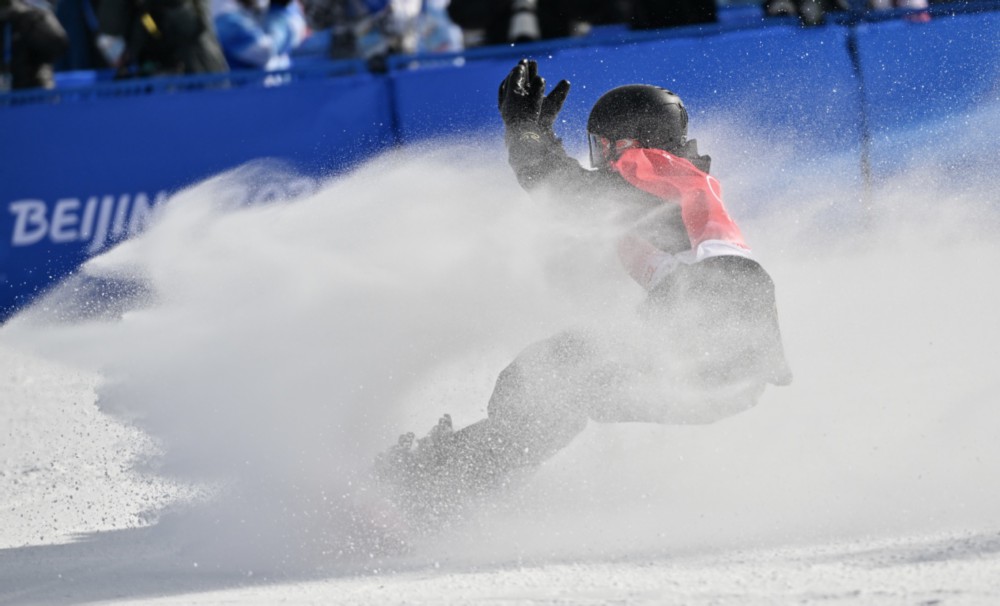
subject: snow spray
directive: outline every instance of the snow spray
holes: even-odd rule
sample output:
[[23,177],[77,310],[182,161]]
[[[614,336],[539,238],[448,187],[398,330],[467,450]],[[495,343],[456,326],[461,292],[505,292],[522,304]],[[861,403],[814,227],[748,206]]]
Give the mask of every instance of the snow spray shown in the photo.
[[[157,212],[149,231],[86,263],[81,276],[139,284],[101,314],[82,309],[73,279],[2,328],[3,342],[99,372],[98,404],[103,411],[134,424],[162,445],[154,473],[215,487],[212,498],[172,517],[168,532],[211,538],[217,559],[241,567],[248,558],[311,567],[345,552],[346,502],[373,458],[403,431],[424,432],[446,411],[459,427],[482,419],[497,374],[523,347],[577,322],[615,327],[643,298],[614,259],[617,228],[596,215],[555,210],[520,191],[499,150],[486,146],[433,145],[396,151],[291,198],[248,207],[229,203],[247,190],[299,177],[270,163],[254,163],[181,192]],[[999,291],[1000,247],[987,235],[997,221],[995,182],[984,158],[997,156],[996,142],[951,122],[938,127],[957,135],[945,141],[932,131],[899,134],[900,150],[925,149],[863,200],[853,153],[796,160],[793,152],[719,121],[697,134],[724,186],[727,205],[777,286],[779,314],[795,384],[767,390],[756,408],[712,425],[591,424],[577,440],[480,516],[413,546],[409,561],[476,562],[597,558],[794,542],[881,533],[989,527],[1000,504],[1000,412],[994,401],[1000,378],[993,368],[1000,357],[1000,323],[991,321]],[[995,107],[973,119],[998,124]]]

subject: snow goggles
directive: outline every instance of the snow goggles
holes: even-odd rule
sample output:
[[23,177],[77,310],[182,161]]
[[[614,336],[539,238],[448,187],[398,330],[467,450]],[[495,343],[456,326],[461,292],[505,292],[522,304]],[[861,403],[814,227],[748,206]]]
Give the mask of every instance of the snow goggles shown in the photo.
[[592,133],[588,133],[588,137],[591,165],[595,168],[605,168],[618,159],[623,151],[627,149],[640,147],[640,142],[636,139],[624,138],[613,142],[604,136]]

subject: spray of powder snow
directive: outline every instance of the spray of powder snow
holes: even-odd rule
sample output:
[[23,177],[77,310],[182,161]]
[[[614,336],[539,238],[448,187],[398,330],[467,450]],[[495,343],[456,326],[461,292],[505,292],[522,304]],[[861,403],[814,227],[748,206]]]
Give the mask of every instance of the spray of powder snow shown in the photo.
[[[497,373],[526,345],[580,321],[623,331],[642,295],[617,266],[612,250],[618,230],[605,214],[563,214],[521,193],[499,154],[463,148],[411,150],[389,155],[297,199],[248,208],[225,203],[255,188],[295,178],[267,164],[248,166],[179,194],[163,209],[151,231],[88,263],[88,276],[138,278],[144,288],[126,293],[121,318],[52,319],[66,312],[69,285],[3,328],[4,340],[101,373],[101,409],[133,422],[164,445],[160,473],[226,484],[202,518],[177,516],[170,531],[212,536],[222,557],[237,563],[249,553],[233,537],[254,535],[257,556],[286,558],[345,549],[341,503],[372,459],[404,430],[424,431],[445,411],[461,426],[482,418]],[[872,212],[864,213],[852,154],[795,162],[791,150],[755,148],[758,138],[721,124],[698,134],[704,148],[711,151],[732,212],[777,284],[783,332],[796,383],[767,391],[756,409],[709,426],[591,425],[576,441],[483,516],[417,546],[415,558],[462,562],[599,557],[895,532],[990,528],[1000,497],[993,479],[1000,473],[1000,414],[991,400],[1000,383],[992,367],[1000,354],[992,307],[999,293],[1000,248],[986,235],[998,217],[995,185],[983,158],[996,156],[996,139],[959,132],[949,147],[931,147],[925,161],[875,189]],[[996,133],[1000,111],[993,107],[971,121]],[[911,133],[901,147],[924,146],[935,134]],[[777,166],[784,166],[782,181],[767,183]],[[947,170],[960,157],[962,173]]]
[[[302,181],[267,162],[248,166],[175,196],[147,233],[86,264],[85,279],[72,280],[4,328],[7,339],[100,373],[99,404],[104,411],[132,422],[158,440],[164,452],[157,470],[185,480],[222,483],[222,493],[206,514],[212,527],[237,523],[231,533],[263,535],[261,551],[300,550],[302,537],[315,538],[321,551],[340,551],[341,499],[400,432],[429,427],[443,411],[470,422],[482,416],[496,370],[523,345],[561,328],[566,321],[638,301],[638,293],[618,287],[591,291],[593,284],[626,280],[614,264],[613,243],[605,225],[565,221],[528,201],[498,158],[473,149],[420,150],[383,157],[348,177],[320,186],[312,196],[248,208],[232,204],[279,183]],[[91,309],[95,278],[108,290],[121,278],[142,286],[114,287],[113,313]]]
[[[757,408],[708,427],[592,425],[573,444],[550,461],[506,509],[482,518],[474,532],[465,529],[433,548],[435,557],[449,559],[460,542],[464,561],[495,561],[500,553],[515,561],[621,557],[900,534],[948,531],[996,532],[1000,490],[991,479],[1000,473],[1000,413],[995,404],[1000,382],[994,367],[1000,358],[1000,324],[994,321],[999,290],[1000,245],[995,236],[1000,219],[995,164],[1000,107],[994,106],[911,132],[899,132],[879,152],[912,157],[905,170],[878,183],[866,200],[856,178],[855,154],[799,160],[783,151],[754,148],[756,137],[734,137],[730,127],[712,133],[727,140],[710,142],[733,214],[752,208],[742,225],[756,254],[775,279],[785,344],[796,378],[789,388],[769,388]],[[749,151],[751,158],[727,175],[723,158]],[[769,190],[759,181],[760,174],[772,174],[783,165],[781,181]]]

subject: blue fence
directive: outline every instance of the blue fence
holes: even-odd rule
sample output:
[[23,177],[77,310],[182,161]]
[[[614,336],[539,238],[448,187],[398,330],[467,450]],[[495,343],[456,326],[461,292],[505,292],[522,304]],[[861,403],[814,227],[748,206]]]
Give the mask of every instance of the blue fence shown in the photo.
[[864,107],[870,141],[870,160],[874,178],[895,172],[909,159],[900,153],[896,141],[903,132],[937,122],[946,117],[960,115],[976,107],[1000,99],[1000,11],[974,15],[936,15],[932,23],[914,24],[896,20],[858,25],[855,29],[864,95]]
[[474,50],[462,56],[395,57],[386,73],[371,74],[358,62],[311,61],[309,66],[266,77],[258,73],[121,82],[88,82],[55,90],[0,94],[0,321],[91,255],[143,228],[151,207],[181,187],[259,157],[278,157],[311,174],[331,174],[397,144],[460,133],[500,134],[495,106],[497,85],[517,58],[530,55],[544,61],[545,74],[571,79],[574,89],[564,115],[566,132],[581,132],[589,106],[609,87],[630,82],[656,82],[678,90],[695,113],[724,111],[757,127],[790,135],[804,151],[859,150],[859,171],[873,177],[896,168],[886,134],[996,100],[1000,86],[1000,13],[995,3],[955,14],[956,7],[936,7],[930,23],[907,22],[894,13],[872,21],[850,13],[823,27],[802,29],[788,19],[763,20],[743,10],[718,25],[636,33],[613,27],[599,30],[589,38]]

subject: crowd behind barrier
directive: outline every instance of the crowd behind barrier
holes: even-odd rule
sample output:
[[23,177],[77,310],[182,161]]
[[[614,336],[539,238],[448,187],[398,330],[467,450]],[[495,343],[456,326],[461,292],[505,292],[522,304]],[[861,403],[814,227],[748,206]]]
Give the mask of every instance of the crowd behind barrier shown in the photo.
[[872,14],[844,13],[821,27],[800,28],[794,17],[757,20],[732,15],[716,23],[640,33],[610,26],[585,37],[471,49],[464,52],[393,57],[375,74],[365,60],[318,60],[279,72],[240,71],[220,74],[113,81],[86,72],[64,79],[56,89],[17,91],[0,95],[0,321],[86,259],[145,227],[152,207],[180,188],[259,157],[279,158],[309,177],[332,175],[393,146],[455,134],[481,133],[498,140],[500,127],[496,113],[496,85],[521,56],[539,57],[548,73],[573,81],[573,99],[567,104],[559,130],[581,133],[588,109],[602,91],[627,82],[656,82],[680,91],[691,110],[700,114],[722,114],[781,135],[802,153],[857,152],[859,182],[896,171],[900,156],[890,143],[894,133],[997,101],[1000,81],[1000,2],[931,6],[929,22],[902,20],[911,10]]
[[[718,21],[719,6],[755,6],[757,14],[796,14],[796,9],[775,11],[755,0],[0,0],[0,37],[10,29],[15,35],[5,43],[13,49],[14,62],[0,55],[0,73],[11,71],[21,77],[23,59],[28,58],[45,72],[108,68],[118,78],[225,72],[230,69],[257,68],[271,70],[288,68],[299,50],[334,58],[360,58],[380,67],[389,56],[457,51],[476,46],[586,36],[595,25],[620,24],[636,31]],[[14,77],[13,88],[52,87],[51,79]],[[844,10],[847,0],[801,0],[829,3],[832,10]],[[802,23],[822,23],[824,9],[819,9],[818,18],[803,18]]]

